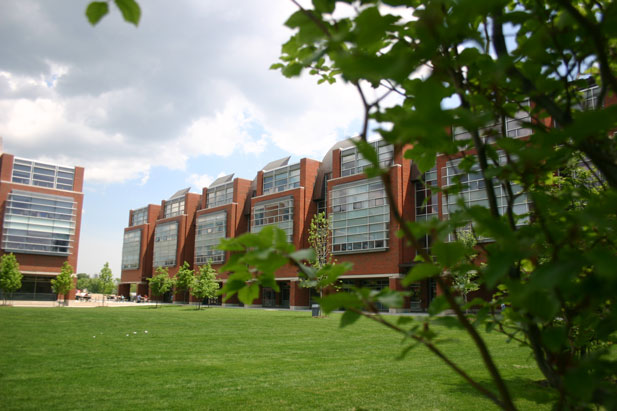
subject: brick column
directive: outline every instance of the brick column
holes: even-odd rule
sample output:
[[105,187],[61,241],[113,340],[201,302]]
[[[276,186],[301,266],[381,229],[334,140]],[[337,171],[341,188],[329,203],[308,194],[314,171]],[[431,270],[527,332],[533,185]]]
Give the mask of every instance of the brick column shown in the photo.
[[137,289],[136,291],[137,295],[148,295],[148,299],[150,300],[152,296],[150,295],[149,288],[147,283],[138,283],[137,285]]
[[130,284],[126,283],[122,284],[119,284],[118,287],[118,294],[122,296],[128,301],[130,298]]
[[300,286],[298,281],[290,281],[290,310],[309,309],[309,289]]

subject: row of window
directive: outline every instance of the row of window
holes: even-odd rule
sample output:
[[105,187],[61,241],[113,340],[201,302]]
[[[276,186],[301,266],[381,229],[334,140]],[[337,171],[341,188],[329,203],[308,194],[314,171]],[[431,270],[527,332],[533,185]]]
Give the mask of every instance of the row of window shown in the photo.
[[332,224],[332,253],[345,253],[357,251],[382,250],[388,249],[390,212],[383,183],[378,179],[372,179],[335,186],[330,194],[330,200]]
[[12,182],[43,187],[67,190],[73,190],[74,178],[74,168],[70,168],[42,163],[18,158],[15,158],[13,167]]
[[294,206],[293,197],[285,197],[287,198],[277,199],[260,203],[254,206],[252,210],[251,227],[250,232],[256,233],[262,230],[265,226],[274,225],[286,232],[288,241],[291,242],[293,237],[293,224]]
[[140,209],[134,210],[132,215],[131,226],[135,226],[139,225],[146,224],[148,219],[148,209],[149,208],[145,207]]
[[[343,177],[356,174],[361,174],[370,164],[369,160],[364,159],[355,146],[341,151],[341,176]],[[370,143],[375,150],[378,156],[379,163],[381,167],[388,167],[392,164],[394,147],[382,140],[374,142]]]
[[140,228],[136,230],[126,231],[124,235],[123,249],[122,254],[122,269],[138,269],[139,267],[142,231]]
[[206,204],[206,208],[211,208],[223,205],[232,203],[233,199],[233,182],[231,182],[208,189],[207,193]]
[[216,249],[222,238],[226,238],[227,212],[222,212],[202,215],[197,218],[196,229],[195,252],[195,263],[199,265],[204,264],[208,261],[215,263],[223,263],[226,252]]
[[157,225],[155,229],[154,240],[154,250],[153,267],[162,267],[175,266],[177,262],[176,258],[177,254],[178,222],[173,221],[166,223]]
[[184,214],[185,208],[185,200],[183,196],[179,198],[175,199],[165,202],[164,213],[164,218],[175,217]]
[[29,192],[14,189],[8,196],[4,213],[2,244],[2,249],[9,252],[61,255],[68,255],[71,251],[76,222],[75,209],[75,203],[72,198],[60,196]]
[[280,192],[300,187],[300,164],[296,164],[269,171],[263,173],[263,195]]

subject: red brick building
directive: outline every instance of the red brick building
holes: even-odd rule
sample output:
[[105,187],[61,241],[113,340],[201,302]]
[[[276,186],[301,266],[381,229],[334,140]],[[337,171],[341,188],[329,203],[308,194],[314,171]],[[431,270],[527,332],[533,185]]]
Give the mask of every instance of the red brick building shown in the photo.
[[[51,290],[51,280],[58,275],[64,262],[67,261],[75,269],[77,265],[83,201],[83,192],[84,168],[56,165],[16,157],[12,154],[2,153],[0,157],[0,190],[1,236],[0,255],[11,253],[15,254],[23,276],[21,289],[12,295],[16,299],[41,300],[54,300],[58,297]],[[74,299],[75,291],[69,293],[69,298]]]
[[[289,164],[289,157],[271,162],[258,172],[254,180],[233,179],[233,175],[219,178],[199,195],[179,192],[161,206],[158,219],[154,223],[156,230],[173,223],[177,239],[169,255],[170,261],[157,261],[157,241],[145,240],[153,235],[146,228],[142,229],[140,255],[144,260],[143,269],[123,270],[122,283],[142,281],[140,290],[145,291],[143,279],[152,275],[153,268],[162,263],[169,264],[171,275],[175,274],[180,263],[187,260],[197,267],[209,260],[218,270],[229,256],[214,248],[221,238],[231,238],[246,232],[259,232],[264,226],[275,225],[287,233],[288,239],[297,249],[308,248],[308,230],[312,218],[319,211],[326,211],[332,225],[331,250],[336,262],[352,262],[353,269],[339,278],[341,287],[366,287],[378,290],[385,288],[403,290],[401,280],[414,264],[416,250],[396,235],[400,228],[390,206],[408,221],[446,219],[458,209],[461,200],[467,205],[489,206],[482,176],[477,167],[465,171],[458,167],[463,155],[438,155],[433,169],[423,173],[392,146],[381,140],[372,143],[382,168],[387,169],[394,204],[390,204],[381,178],[368,178],[364,172],[369,165],[351,139],[337,143],[330,149],[321,162],[305,158],[294,164]],[[279,290],[264,288],[252,305],[296,309],[308,308],[312,302],[311,290],[301,287],[296,269],[286,265],[275,274]],[[509,138],[528,138],[533,131],[526,125],[531,121],[528,110],[521,109],[513,118],[505,118],[505,125],[493,124],[480,130],[481,137],[490,142],[504,129]],[[401,311],[424,311],[439,292],[435,280],[429,279],[409,285],[410,296],[405,301]],[[526,195],[520,195],[513,203],[513,213],[524,216],[517,223],[524,225],[531,206]],[[598,86],[591,86],[581,91],[584,97],[584,109],[598,105]],[[431,187],[447,187],[459,180],[465,183],[461,191],[447,198],[440,193],[431,191]],[[168,216],[162,210],[179,198],[186,204],[181,215]],[[498,208],[504,212],[507,205],[506,196],[501,185],[495,184]],[[454,128],[451,135],[455,139],[469,139],[467,130]],[[428,235],[420,240],[423,248],[430,251],[431,239]],[[615,104],[615,96],[609,96],[602,104]],[[125,231],[125,248],[127,234],[140,228],[128,227]],[[240,304],[235,297],[226,302],[230,305]],[[148,222],[157,211],[148,209]],[[224,283],[227,274],[223,273],[219,277]],[[512,184],[513,191],[519,190],[516,184]]]

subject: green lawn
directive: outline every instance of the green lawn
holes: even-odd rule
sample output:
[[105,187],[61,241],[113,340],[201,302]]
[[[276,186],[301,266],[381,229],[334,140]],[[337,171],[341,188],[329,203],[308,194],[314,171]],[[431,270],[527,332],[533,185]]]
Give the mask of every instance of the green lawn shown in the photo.
[[[311,318],[309,312],[301,312],[211,308],[198,311],[191,307],[167,306],[157,309],[145,306],[121,308],[30,308],[0,307],[0,409],[178,409],[306,409],[350,410],[354,409],[461,410],[495,409],[493,404],[481,397],[422,347],[414,348],[404,360],[396,360],[403,347],[400,336],[364,318],[348,328],[339,329],[339,314],[323,319]],[[489,334],[488,339],[491,350],[521,409],[549,409],[551,394],[534,382],[541,378],[527,350],[506,342],[499,334]],[[461,331],[444,330],[442,348],[478,380],[488,381],[476,351]]]

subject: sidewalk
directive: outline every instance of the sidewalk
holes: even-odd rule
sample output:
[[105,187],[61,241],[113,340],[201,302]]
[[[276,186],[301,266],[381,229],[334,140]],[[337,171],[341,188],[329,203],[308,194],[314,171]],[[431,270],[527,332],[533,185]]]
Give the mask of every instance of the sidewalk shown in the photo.
[[[68,308],[90,308],[106,306],[107,307],[128,307],[133,306],[154,305],[154,303],[146,303],[126,302],[104,301],[104,305],[102,301],[86,301],[68,300]],[[54,301],[23,301],[17,300],[15,301],[9,301],[9,305],[16,307],[57,307],[62,304],[62,302]]]

